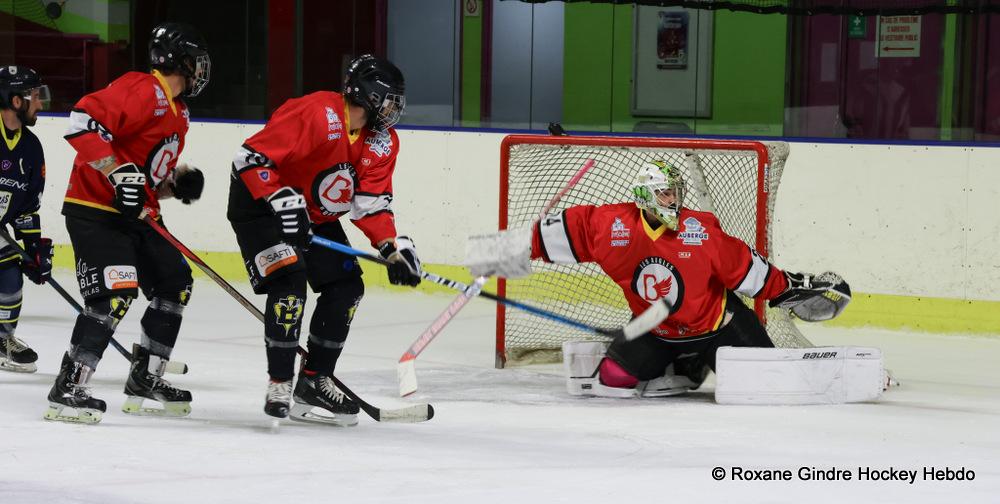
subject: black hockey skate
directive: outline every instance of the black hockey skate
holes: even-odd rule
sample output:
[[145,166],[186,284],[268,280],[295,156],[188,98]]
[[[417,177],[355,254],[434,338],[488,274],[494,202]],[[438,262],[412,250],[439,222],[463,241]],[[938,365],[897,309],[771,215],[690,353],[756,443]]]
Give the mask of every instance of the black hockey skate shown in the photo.
[[264,409],[265,413],[271,416],[279,418],[288,418],[292,392],[292,380],[280,381],[269,380]]
[[[91,397],[87,384],[93,372],[91,368],[79,362],[75,362],[69,357],[68,353],[64,353],[60,371],[53,386],[48,395],[50,406],[44,415],[44,419],[58,421],[77,423],[92,424],[99,422],[106,409],[106,403],[102,400]],[[76,411],[76,415],[63,415],[64,408],[70,408]]]
[[[328,376],[318,375],[308,376],[303,372],[299,377],[294,394],[294,405],[292,406],[290,418],[294,420],[323,423],[341,426],[352,426],[357,424],[357,414],[359,410],[359,406],[336,387],[332,379]],[[321,408],[333,416],[312,412],[314,407]]]
[[7,336],[0,336],[0,369],[8,371],[27,373],[35,372],[37,369],[36,363],[38,356],[35,352],[22,341],[12,335]]
[[[178,417],[188,415],[191,411],[190,403],[192,399],[191,392],[174,387],[167,381],[162,378],[167,361],[158,356],[150,354],[148,350],[137,344],[133,344],[133,360],[129,376],[124,389],[124,393],[129,396],[123,405],[122,410],[128,414]],[[162,404],[162,408],[143,407],[143,402],[146,398]]]

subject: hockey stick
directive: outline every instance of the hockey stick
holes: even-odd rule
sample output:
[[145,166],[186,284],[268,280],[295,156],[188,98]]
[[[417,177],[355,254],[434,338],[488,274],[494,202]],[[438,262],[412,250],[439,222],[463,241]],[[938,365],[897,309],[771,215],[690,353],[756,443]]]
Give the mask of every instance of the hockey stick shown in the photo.
[[[55,279],[50,276],[46,281],[62,297],[76,310],[78,314],[85,314],[84,309]],[[24,261],[35,261],[7,232],[6,229],[0,228],[0,238],[18,252],[21,257]],[[186,374],[188,371],[188,367],[184,362],[168,360],[164,371],[174,374]],[[126,349],[116,340],[112,337],[110,340],[111,345],[124,357],[131,362],[133,358],[132,354]]]
[[[415,359],[422,351],[444,328],[453,317],[464,307],[468,300],[480,294],[483,284],[487,281],[487,277],[479,277],[467,288],[452,301],[448,306],[424,331],[400,358],[397,365],[397,374],[400,396],[404,397],[415,392],[418,388],[415,367]],[[545,205],[534,222],[541,220],[561,199],[570,189],[576,185],[595,164],[595,159],[587,159],[583,165],[557,193]],[[561,131],[561,126],[550,122],[550,132],[555,127]]]
[[[539,308],[485,291],[481,291],[479,296],[510,306],[520,309],[529,313],[589,332],[615,339],[624,339],[630,341],[655,328],[670,314],[671,307],[664,297],[652,304],[640,315],[621,328],[610,329],[597,327]],[[391,265],[389,261],[343,244],[317,236],[312,236],[312,243],[386,266]],[[460,291],[465,291],[470,287],[463,283],[444,278],[432,273],[422,271],[420,275],[423,279]]]
[[443,329],[448,322],[463,308],[471,298],[480,294],[483,285],[489,277],[477,277],[472,285],[468,287],[451,302],[448,306],[420,335],[400,358],[397,365],[397,375],[400,396],[404,397],[415,392],[418,388],[415,367],[415,359]]
[[[384,409],[374,406],[361,398],[336,377],[332,377],[335,384],[349,397],[356,402],[363,411],[376,421],[383,422],[421,422],[433,418],[434,412],[433,407],[429,404],[418,404],[403,408],[395,409]],[[264,316],[262,312],[195,254],[178,240],[167,230],[147,214],[143,219],[152,228],[185,256],[193,262],[207,275],[256,317],[260,322],[264,323]],[[303,357],[308,356],[308,352],[299,345],[297,352]]]

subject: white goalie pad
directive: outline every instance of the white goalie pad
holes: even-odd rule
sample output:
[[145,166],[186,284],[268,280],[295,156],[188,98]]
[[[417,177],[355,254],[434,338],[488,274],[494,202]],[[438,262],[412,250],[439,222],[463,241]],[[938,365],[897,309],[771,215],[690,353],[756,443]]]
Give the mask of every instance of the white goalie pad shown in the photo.
[[603,342],[587,341],[565,341],[562,346],[564,370],[567,378],[567,390],[570,395],[577,396],[591,396],[621,398],[631,398],[638,397],[639,393],[636,389],[609,387],[600,383],[598,375],[598,367],[605,356],[607,348],[607,344]]
[[722,404],[790,405],[851,403],[876,400],[881,396],[887,379],[881,352],[878,348],[858,347],[822,347],[799,349],[724,347],[718,349],[716,359],[716,402]]
[[474,276],[497,276],[507,278],[522,277],[531,274],[531,266],[530,262],[532,231],[530,227],[506,230],[491,234],[470,236],[467,242],[465,259],[464,264]]

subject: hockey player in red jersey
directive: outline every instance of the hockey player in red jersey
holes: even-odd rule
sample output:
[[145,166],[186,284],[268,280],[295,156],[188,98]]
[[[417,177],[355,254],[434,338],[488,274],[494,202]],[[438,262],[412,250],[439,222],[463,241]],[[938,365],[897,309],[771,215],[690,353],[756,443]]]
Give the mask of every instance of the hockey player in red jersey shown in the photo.
[[[392,208],[392,178],[400,142],[393,128],[404,108],[404,80],[402,74],[391,62],[365,54],[352,61],[346,72],[343,93],[321,91],[288,101],[276,110],[264,128],[247,140],[234,157],[228,212],[255,293],[267,295],[264,335],[270,377],[264,410],[268,415],[293,418],[353,426],[359,406],[337,389],[331,379],[348,334],[351,320],[365,290],[356,258],[309,244],[312,234],[347,244],[340,218],[346,214],[391,264],[388,272],[391,284],[416,286],[420,281],[420,264],[411,239],[397,235]],[[295,359],[306,296],[306,282],[319,296],[309,327],[308,355],[294,390],[294,408],[291,403]],[[313,414],[313,406],[332,414]]]
[[[189,110],[183,98],[197,96],[209,82],[210,61],[205,41],[191,26],[166,22],[154,28],[149,45],[151,73],[129,72],[114,81],[106,88],[84,96],[73,109],[65,138],[77,152],[62,210],[76,258],[77,276],[86,307],[77,319],[69,347],[48,398],[51,404],[46,419],[91,423],[99,420],[107,405],[101,400],[91,397],[87,384],[120,322],[140,288],[150,302],[142,318],[142,343],[133,346],[133,363],[124,389],[128,398],[123,408],[126,413],[180,416],[190,413],[191,393],[172,386],[161,377],[179,332],[183,310],[191,295],[191,270],[179,252],[139,218],[143,212],[160,220],[158,199],[174,196],[187,204],[201,196],[204,180],[200,170],[177,165],[189,126]],[[142,408],[145,398],[162,403],[163,409]],[[62,414],[65,407],[77,410],[75,415]]]
[[[829,273],[820,280],[809,274],[785,273],[741,240],[726,234],[714,214],[682,207],[684,185],[678,169],[660,160],[643,165],[633,190],[635,202],[595,206],[577,206],[546,217],[530,230],[514,230],[472,239],[466,263],[474,275],[520,276],[530,271],[529,258],[564,264],[594,262],[620,287],[633,314],[638,315],[655,302],[665,299],[671,308],[669,317],[650,333],[631,341],[612,341],[604,355],[603,343],[568,344],[563,353],[598,354],[598,368],[570,385],[571,393],[628,397],[636,395],[671,395],[699,387],[709,368],[714,370],[716,350],[721,346],[754,347],[774,346],[759,319],[736,295],[767,299],[795,310],[801,317],[813,320],[831,318],[845,306],[850,293],[845,282]],[[849,295],[835,303],[820,295],[835,287]]]

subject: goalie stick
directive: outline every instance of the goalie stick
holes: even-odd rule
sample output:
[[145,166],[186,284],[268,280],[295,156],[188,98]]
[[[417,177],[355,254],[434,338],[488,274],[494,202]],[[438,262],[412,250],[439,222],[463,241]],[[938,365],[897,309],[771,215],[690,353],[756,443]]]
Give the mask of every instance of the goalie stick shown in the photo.
[[[51,276],[45,281],[73,307],[78,314],[84,314],[84,308]],[[0,228],[0,239],[12,247],[26,262],[35,260],[7,233],[6,229]],[[168,360],[164,370],[169,373],[176,374],[186,374],[188,371],[188,367],[185,363],[178,361]],[[112,336],[110,343],[118,352],[130,362],[133,360],[133,354],[126,349]]]
[[[429,404],[419,404],[397,409],[389,409],[379,408],[369,403],[356,394],[335,376],[330,376],[337,387],[358,404],[365,413],[375,420],[381,422],[390,422],[409,423],[426,421],[434,417],[434,408]],[[209,266],[168,231],[147,214],[142,219],[185,256],[193,262],[206,274],[250,312],[263,324],[264,316],[262,312]],[[296,350],[303,358],[308,356],[308,352],[300,346]]]
[[[481,291],[479,296],[576,328],[580,330],[615,339],[624,339],[630,341],[635,339],[656,327],[670,314],[671,307],[664,297],[652,304],[641,314],[622,327],[612,329],[596,327],[549,311],[485,291]],[[317,236],[312,236],[312,243],[383,265],[388,266],[391,262],[343,244]],[[457,290],[464,291],[470,287],[466,284],[445,278],[422,270],[420,276],[424,279]]]
[[[489,279],[485,277],[477,277],[472,285],[463,290],[446,308],[420,335],[417,339],[400,358],[397,365],[397,376],[400,396],[404,397],[415,392],[418,387],[415,366],[415,359],[423,350],[444,328],[457,313],[464,307],[468,300],[480,294],[483,285]],[[548,201],[534,221],[536,223],[548,213],[561,199],[595,164],[595,160],[589,158],[584,164],[570,179],[559,192]],[[558,127],[556,123],[550,123],[550,132],[554,124]]]

